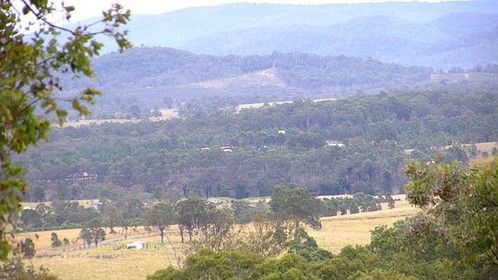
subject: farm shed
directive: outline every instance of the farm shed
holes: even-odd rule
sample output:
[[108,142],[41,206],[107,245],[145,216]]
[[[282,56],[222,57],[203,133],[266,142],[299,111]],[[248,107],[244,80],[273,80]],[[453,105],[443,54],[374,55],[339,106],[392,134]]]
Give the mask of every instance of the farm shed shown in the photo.
[[127,249],[131,249],[140,250],[145,249],[147,246],[146,242],[142,241],[134,241],[136,242],[128,243],[127,245]]

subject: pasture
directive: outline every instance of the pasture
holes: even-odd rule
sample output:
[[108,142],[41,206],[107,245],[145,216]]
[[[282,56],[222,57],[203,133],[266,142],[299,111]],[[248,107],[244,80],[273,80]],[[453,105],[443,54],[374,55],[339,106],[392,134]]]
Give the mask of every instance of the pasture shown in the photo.
[[[175,254],[183,255],[177,227],[170,227],[169,241],[161,244],[157,232],[149,233],[142,228],[138,228],[134,231],[130,229],[128,239],[124,240],[123,232],[119,228],[117,234],[108,235],[108,240],[98,247],[83,248],[81,240],[64,248],[50,249],[50,235],[51,231],[19,234],[16,239],[31,237],[36,242],[37,256],[27,263],[32,263],[36,267],[43,266],[62,279],[66,280],[89,279],[115,280],[122,279],[144,279],[148,275],[159,269],[165,268],[169,265],[176,264]],[[310,235],[316,239],[320,246],[334,253],[339,252],[341,248],[347,245],[361,245],[368,244],[370,240],[370,231],[378,226],[391,225],[398,220],[415,214],[420,210],[411,206],[405,201],[396,201],[396,207],[388,210],[387,205],[382,205],[384,209],[380,211],[321,218],[323,229],[318,231],[310,230]],[[56,231],[60,239],[67,238],[72,241],[76,240],[80,229],[69,229]],[[146,250],[126,250],[126,244],[137,240],[143,240],[149,244]],[[38,234],[38,239],[33,238]]]

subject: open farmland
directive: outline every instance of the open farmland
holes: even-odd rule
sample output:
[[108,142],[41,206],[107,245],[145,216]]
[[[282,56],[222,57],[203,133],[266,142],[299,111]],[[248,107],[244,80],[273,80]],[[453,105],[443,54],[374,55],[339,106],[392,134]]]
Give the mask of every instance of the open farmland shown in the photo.
[[[40,239],[35,240],[38,256],[46,255],[46,257],[35,257],[31,262],[37,267],[42,265],[55,274],[66,280],[87,279],[91,275],[93,279],[111,280],[118,279],[144,279],[146,275],[150,274],[159,269],[164,268],[171,264],[176,264],[173,248],[165,241],[164,245],[160,244],[158,235],[148,236],[143,228],[139,228],[135,233],[130,232],[129,238],[125,241],[118,228],[118,234],[108,236],[107,243],[97,248],[81,249],[81,242],[66,250],[50,248],[50,232],[26,233],[17,235],[19,239],[38,234]],[[364,245],[370,242],[370,231],[378,226],[391,225],[396,221],[415,214],[421,210],[411,207],[406,201],[396,201],[395,209],[387,209],[386,204],[381,211],[361,213],[358,214],[321,218],[323,229],[319,231],[310,231],[311,236],[315,238],[320,246],[335,253],[339,252],[341,248],[347,245]],[[149,244],[146,250],[126,250],[125,244],[137,240],[143,240]],[[180,240],[175,226],[170,231],[170,240],[175,249],[177,254],[181,255]],[[78,236],[79,229],[57,231],[59,238],[66,238],[73,240]]]

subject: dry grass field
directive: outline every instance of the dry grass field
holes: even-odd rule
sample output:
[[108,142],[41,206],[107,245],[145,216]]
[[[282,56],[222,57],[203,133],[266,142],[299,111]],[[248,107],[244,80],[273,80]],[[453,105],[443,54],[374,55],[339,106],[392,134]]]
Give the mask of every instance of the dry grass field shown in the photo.
[[[120,242],[103,246],[96,248],[78,250],[66,252],[54,257],[35,258],[31,261],[35,267],[43,266],[47,268],[54,274],[65,280],[88,279],[116,280],[121,279],[145,279],[146,276],[157,270],[165,268],[171,264],[175,263],[171,249],[166,245],[160,245],[158,237],[140,238],[148,243],[148,248],[145,250],[129,250],[124,247],[125,242]],[[131,238],[128,242],[134,241]]]
[[337,254],[343,246],[350,245],[364,245],[370,243],[370,231],[379,226],[385,225],[389,226],[400,219],[417,214],[421,210],[412,206],[406,201],[396,201],[396,207],[393,209],[388,209],[387,205],[382,205],[383,210],[381,211],[363,213],[331,217],[326,217],[321,219],[322,225],[322,229],[318,231],[310,231],[310,235],[315,238],[318,243],[321,247]]
[[151,121],[153,122],[169,120],[179,118],[179,114],[177,109],[160,109],[161,116],[155,117],[151,117],[143,119],[90,119],[74,121],[69,121],[64,124],[64,127],[79,127],[91,125],[99,125],[112,123],[113,124],[134,123],[138,123],[144,121]]
[[[86,208],[90,207],[96,202],[98,202],[97,198],[92,200],[71,200],[74,202],[78,202],[80,206],[81,205]],[[28,207],[32,209],[35,209],[37,205],[42,204],[42,203],[34,202],[22,202],[21,205],[23,208]],[[42,202],[46,205],[51,205],[51,202]]]
[[[94,279],[98,280],[143,279],[155,271],[176,263],[174,250],[168,243],[160,244],[158,235],[146,237],[144,228],[139,228],[137,232],[131,233],[128,239],[124,240],[122,234],[109,235],[107,243],[97,248],[82,249],[80,242],[76,245],[72,245],[64,250],[50,248],[50,231],[36,233],[40,237],[35,242],[38,255],[43,257],[35,257],[31,262],[35,267],[44,266],[64,280]],[[339,252],[344,245],[361,245],[369,243],[371,230],[378,226],[391,225],[396,221],[405,217],[415,215],[419,210],[411,206],[405,201],[397,201],[395,209],[388,209],[385,204],[382,211],[322,218],[323,229],[319,231],[311,231],[310,233],[322,247],[335,253]],[[125,244],[136,240],[143,240],[149,244],[146,250],[129,250],[125,248]],[[75,239],[79,233],[78,229],[57,231],[59,238]],[[171,228],[171,244],[176,248],[180,247],[180,240],[175,228]],[[35,233],[20,234],[17,238],[34,237]],[[176,254],[182,254],[178,250]]]

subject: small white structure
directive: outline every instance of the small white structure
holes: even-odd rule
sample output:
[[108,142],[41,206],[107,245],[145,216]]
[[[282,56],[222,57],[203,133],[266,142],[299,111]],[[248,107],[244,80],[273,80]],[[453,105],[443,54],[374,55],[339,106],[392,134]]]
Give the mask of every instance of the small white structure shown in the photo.
[[136,242],[128,243],[127,245],[127,249],[143,250],[144,249],[147,247],[147,243],[143,241],[134,241]]
[[345,145],[345,144],[339,141],[331,140],[326,140],[326,145],[330,147],[344,147]]
[[405,155],[409,156],[413,154],[411,153],[413,153],[415,149],[404,149],[403,151]]

